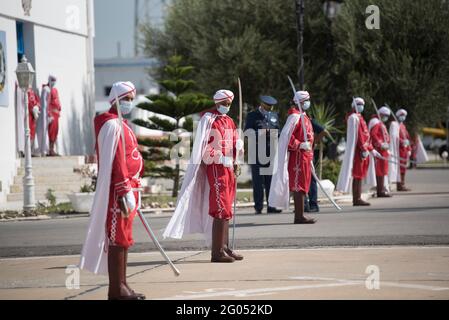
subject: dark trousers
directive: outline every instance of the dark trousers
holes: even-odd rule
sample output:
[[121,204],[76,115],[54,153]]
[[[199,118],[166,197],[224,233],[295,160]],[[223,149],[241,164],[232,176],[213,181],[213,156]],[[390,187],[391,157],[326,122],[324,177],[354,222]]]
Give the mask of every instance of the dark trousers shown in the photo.
[[253,194],[255,205],[254,207],[256,211],[262,211],[263,207],[264,197],[264,189],[267,201],[268,202],[269,193],[272,176],[270,175],[260,175],[260,165],[254,164],[251,167],[252,178],[253,190]]
[[317,199],[318,194],[317,183],[313,176],[312,176],[310,184],[310,187],[309,191],[308,196],[309,197],[305,198],[305,207],[314,208],[318,208],[318,204]]

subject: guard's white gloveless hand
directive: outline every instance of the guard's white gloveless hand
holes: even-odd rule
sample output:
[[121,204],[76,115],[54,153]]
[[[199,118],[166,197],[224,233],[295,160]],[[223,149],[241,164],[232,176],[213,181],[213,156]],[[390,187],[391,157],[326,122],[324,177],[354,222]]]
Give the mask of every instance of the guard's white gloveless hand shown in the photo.
[[49,125],[53,120],[53,117],[48,117],[48,121]]
[[403,146],[406,147],[410,146],[410,141],[407,139],[403,141]]
[[368,157],[369,153],[368,151],[364,151],[361,153],[361,157],[364,159]]
[[136,200],[133,191],[129,191],[125,196],[125,199],[127,203],[128,207],[130,211],[134,211],[136,207]]
[[387,143],[382,143],[381,148],[383,150],[388,150],[389,148],[389,144]]
[[304,142],[300,144],[300,149],[307,151],[308,151],[312,150],[310,142]]

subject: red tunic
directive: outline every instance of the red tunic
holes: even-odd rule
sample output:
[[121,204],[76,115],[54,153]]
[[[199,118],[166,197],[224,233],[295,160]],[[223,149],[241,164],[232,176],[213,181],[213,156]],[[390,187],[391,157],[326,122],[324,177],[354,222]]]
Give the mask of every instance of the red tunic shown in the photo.
[[[379,122],[371,128],[370,133],[372,144],[375,149],[385,158],[389,158],[389,154],[388,150],[383,150],[381,146],[384,143],[390,144],[390,139],[389,134],[385,125],[380,119]],[[389,164],[387,160],[376,158],[375,160],[376,176],[384,176],[388,175],[388,166]],[[372,117],[378,119],[378,115]]]
[[[309,191],[311,179],[311,161],[313,161],[313,150],[307,151],[300,149],[300,144],[304,142],[304,135],[301,120],[299,120],[294,129],[290,139],[288,147],[289,157],[288,163],[289,185],[290,191],[308,193]],[[307,140],[313,148],[314,134],[312,124],[306,113],[304,116]],[[288,114],[300,114],[300,111],[295,107],[289,108]]]
[[[132,236],[132,223],[137,212],[137,208],[126,218],[122,217],[118,202],[119,197],[123,196],[134,188],[141,187],[140,180],[144,170],[144,165],[142,157],[138,149],[138,143],[135,135],[125,120],[123,124],[126,150],[126,160],[125,160],[121,136],[120,136],[112,167],[107,220],[107,232],[109,241],[109,245],[115,245],[127,248],[131,246],[134,242]],[[113,119],[118,118],[117,112],[114,108],[107,112],[97,116],[94,120],[97,143],[96,147],[97,151],[97,157],[99,157],[98,142],[98,136],[101,128],[106,121]],[[133,192],[137,203],[138,200],[138,192]]]
[[[410,144],[411,144],[410,136],[408,132],[404,123],[400,123],[399,128],[399,157],[406,160],[400,160],[400,163],[405,166],[400,166],[400,172],[401,174],[405,174],[406,170],[407,161],[409,157],[409,153],[412,149]],[[409,144],[407,146],[406,143],[407,139]]]
[[28,114],[29,118],[30,136],[31,141],[33,141],[35,137],[36,127],[36,123],[37,119],[34,118],[33,109],[36,105],[40,110],[40,100],[38,96],[32,89],[28,89],[27,93],[28,95]]
[[[58,91],[54,86],[50,91],[48,105],[47,109],[48,111],[48,116],[53,118],[52,122],[48,124],[48,132],[49,140],[51,143],[56,142],[59,129],[59,119],[61,110],[61,106],[59,98]],[[48,85],[43,85],[46,86]]]
[[228,115],[223,115],[216,110],[210,112],[217,116],[211,126],[211,132],[203,161],[206,167],[207,177],[210,186],[209,203],[209,215],[215,218],[227,220],[233,218],[233,205],[236,189],[234,171],[233,167],[226,167],[218,161],[221,154],[231,158],[233,163],[236,155],[236,146],[237,134],[236,127],[232,119]]
[[[357,113],[359,119],[359,123],[357,136],[357,140],[355,150],[352,175],[356,179],[364,179],[367,175],[369,164],[369,156],[364,159],[362,157],[362,152],[367,151],[369,152],[373,150],[369,132],[368,127],[363,117],[360,113]],[[348,114],[348,118],[352,113],[356,113],[353,110],[352,112]]]

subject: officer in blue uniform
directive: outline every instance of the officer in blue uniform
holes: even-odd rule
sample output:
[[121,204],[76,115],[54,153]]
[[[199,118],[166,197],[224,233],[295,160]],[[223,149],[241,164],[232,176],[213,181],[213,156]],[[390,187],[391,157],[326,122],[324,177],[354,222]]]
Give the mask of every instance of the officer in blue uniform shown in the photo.
[[[249,160],[251,167],[253,190],[253,194],[256,214],[261,214],[263,209],[264,197],[264,190],[267,202],[268,198],[272,175],[272,168],[271,164],[273,163],[275,150],[270,153],[270,138],[273,134],[279,136],[280,132],[278,113],[273,111],[273,106],[277,104],[277,100],[270,96],[260,96],[260,106],[254,110],[248,113],[245,126],[244,131],[250,130],[254,130],[256,138],[254,142],[251,138],[248,139],[249,143],[256,143],[256,149],[252,146],[248,146],[248,152],[252,153],[255,152],[257,153],[249,156]],[[267,213],[280,213],[282,211],[272,207],[268,204]],[[265,143],[266,150],[265,155],[259,156],[259,148]],[[251,162],[251,159],[256,160]]]

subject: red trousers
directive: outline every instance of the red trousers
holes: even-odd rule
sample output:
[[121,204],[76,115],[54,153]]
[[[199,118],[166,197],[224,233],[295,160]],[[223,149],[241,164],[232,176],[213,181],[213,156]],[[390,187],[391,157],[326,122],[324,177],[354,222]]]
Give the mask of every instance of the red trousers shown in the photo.
[[[408,153],[409,152],[408,149],[403,150],[403,149],[400,148],[399,150],[399,154],[400,158],[404,159],[408,159],[409,158]],[[400,172],[401,174],[405,174],[407,169],[406,170],[407,162],[406,160],[400,160],[400,163],[404,166],[400,166]]]
[[[132,237],[133,229],[133,222],[135,217],[137,213],[137,208],[126,218],[122,216],[118,203],[118,197],[110,195],[110,200],[108,210],[107,221],[106,225],[107,227],[107,232],[109,241],[109,245],[119,246],[121,247],[128,248],[134,244],[133,235]],[[138,196],[138,192],[133,192],[137,202]]]
[[212,164],[210,165],[206,165],[207,178],[210,186],[209,203],[209,215],[214,218],[228,220],[233,217],[233,204],[235,196],[235,178],[233,168],[226,167],[221,164]]
[[57,117],[53,116],[53,121],[49,124],[48,128],[48,132],[49,140],[51,143],[56,142],[59,128],[59,117]]
[[369,163],[369,157],[363,159],[360,151],[356,149],[354,156],[353,167],[352,174],[354,179],[364,179],[366,176],[368,171]]
[[311,161],[313,158],[313,152],[307,152],[296,150],[298,151],[291,151],[290,153],[288,165],[289,183],[289,187],[290,191],[295,192],[303,192],[307,194],[309,191],[311,180]]
[[[387,160],[379,159],[380,158],[375,158],[375,164],[376,176],[384,176],[388,175],[388,170],[389,164]],[[384,158],[388,158],[389,156],[388,152],[386,151],[379,151]]]

